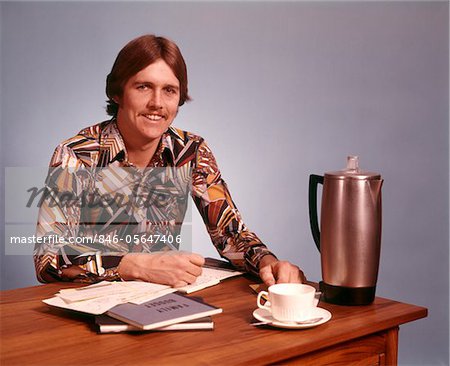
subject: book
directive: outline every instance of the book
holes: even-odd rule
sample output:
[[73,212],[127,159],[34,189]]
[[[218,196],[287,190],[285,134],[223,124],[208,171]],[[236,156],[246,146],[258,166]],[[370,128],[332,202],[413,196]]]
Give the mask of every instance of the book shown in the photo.
[[170,325],[221,313],[222,309],[189,297],[177,292],[175,292],[141,304],[134,304],[130,303],[120,304],[115,306],[106,312],[107,315],[144,330],[155,329]]
[[[99,333],[110,333],[142,331],[144,330],[134,326],[111,317],[107,315],[103,314],[95,317],[95,324],[97,325],[97,329]],[[159,328],[153,329],[153,331],[161,331],[184,330],[210,330],[214,329],[214,323],[209,315],[208,317],[205,317],[184,322],[174,324]]]

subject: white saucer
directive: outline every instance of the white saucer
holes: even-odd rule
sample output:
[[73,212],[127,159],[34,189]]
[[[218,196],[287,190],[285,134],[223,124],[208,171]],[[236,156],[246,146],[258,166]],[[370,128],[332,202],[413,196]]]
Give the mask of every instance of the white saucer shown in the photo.
[[274,319],[271,314],[268,310],[259,308],[253,311],[253,315],[256,319],[260,321],[269,323],[268,325],[281,328],[296,329],[301,329],[315,327],[319,325],[323,324],[327,322],[331,319],[332,315],[328,310],[318,307],[311,313],[311,318],[323,317],[322,319],[312,324],[301,324],[285,322],[281,322]]

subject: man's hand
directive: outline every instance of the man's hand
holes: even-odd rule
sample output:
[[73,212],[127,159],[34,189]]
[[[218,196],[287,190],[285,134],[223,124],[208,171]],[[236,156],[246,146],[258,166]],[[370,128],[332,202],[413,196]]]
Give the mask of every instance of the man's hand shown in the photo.
[[259,275],[262,281],[268,286],[270,286],[276,283],[301,283],[306,281],[306,278],[302,271],[296,266],[287,261],[281,261],[277,260],[274,256],[270,255],[266,255],[261,259],[259,268]]
[[122,259],[117,270],[122,279],[127,280],[139,280],[168,285],[175,287],[182,287],[195,282],[196,278],[202,273],[202,267],[205,261],[203,257],[195,253],[177,252],[160,252],[156,253],[128,253]]

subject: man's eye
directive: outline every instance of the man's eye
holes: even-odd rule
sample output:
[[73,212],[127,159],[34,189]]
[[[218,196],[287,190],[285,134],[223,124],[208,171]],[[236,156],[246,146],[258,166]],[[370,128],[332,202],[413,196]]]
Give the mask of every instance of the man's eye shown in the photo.
[[176,93],[176,89],[169,87],[167,87],[166,90],[167,93],[170,94],[174,94]]
[[138,85],[137,89],[140,90],[147,90],[148,89],[148,85]]

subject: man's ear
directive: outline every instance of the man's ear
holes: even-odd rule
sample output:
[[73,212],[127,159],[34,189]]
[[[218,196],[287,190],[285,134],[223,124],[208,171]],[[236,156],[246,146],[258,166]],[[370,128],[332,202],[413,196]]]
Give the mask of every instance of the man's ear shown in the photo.
[[120,98],[118,96],[114,96],[113,98],[112,96],[112,100],[117,104],[120,105]]

